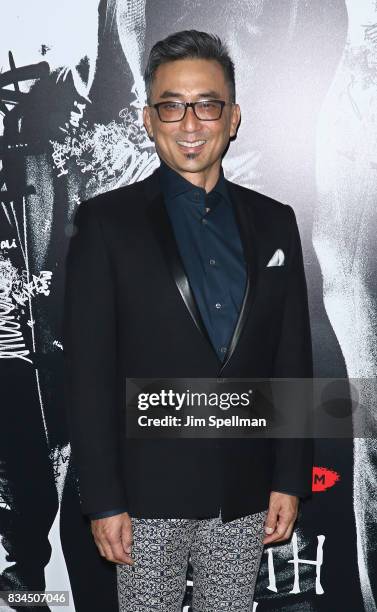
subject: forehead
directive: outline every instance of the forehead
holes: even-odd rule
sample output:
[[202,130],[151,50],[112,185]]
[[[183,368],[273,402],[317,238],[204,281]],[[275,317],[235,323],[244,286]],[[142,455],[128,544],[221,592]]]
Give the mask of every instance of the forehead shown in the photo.
[[220,96],[228,95],[228,88],[222,66],[215,60],[193,59],[185,59],[183,60],[177,60],[160,65],[156,70],[153,82],[152,89],[154,96],[159,98],[163,98],[166,92],[173,92],[183,97],[188,95],[197,96],[209,92],[216,93]]

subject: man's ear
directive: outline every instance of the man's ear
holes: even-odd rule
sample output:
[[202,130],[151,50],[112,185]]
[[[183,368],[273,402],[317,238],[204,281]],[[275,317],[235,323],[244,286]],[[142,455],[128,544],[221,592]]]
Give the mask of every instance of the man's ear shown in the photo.
[[151,123],[150,114],[150,109],[148,106],[144,106],[143,111],[143,123],[146,130],[150,139],[153,141],[153,131]]
[[241,112],[239,104],[234,104],[232,108],[231,123],[230,136],[231,138],[237,134],[238,127],[240,122],[241,114]]

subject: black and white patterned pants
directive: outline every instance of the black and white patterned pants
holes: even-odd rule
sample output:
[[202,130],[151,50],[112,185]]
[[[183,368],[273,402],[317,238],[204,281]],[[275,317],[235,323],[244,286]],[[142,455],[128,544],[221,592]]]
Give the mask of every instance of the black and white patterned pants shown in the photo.
[[208,519],[148,519],[132,518],[133,532],[132,558],[136,561],[133,566],[117,563],[117,580],[119,607],[119,612],[181,612],[186,585],[186,574],[189,554],[193,569],[193,612],[251,612],[256,580],[263,550],[264,526],[267,510],[222,524],[221,517]]

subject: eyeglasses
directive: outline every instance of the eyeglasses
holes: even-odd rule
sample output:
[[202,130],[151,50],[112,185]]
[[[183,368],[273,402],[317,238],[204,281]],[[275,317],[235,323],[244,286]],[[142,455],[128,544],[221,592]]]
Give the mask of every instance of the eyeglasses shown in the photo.
[[180,102],[170,101],[157,103],[151,106],[156,109],[160,120],[163,122],[177,122],[183,120],[186,114],[188,106],[192,108],[195,115],[200,121],[212,121],[220,119],[224,106],[233,104],[220,100],[201,100],[203,101],[189,102]]

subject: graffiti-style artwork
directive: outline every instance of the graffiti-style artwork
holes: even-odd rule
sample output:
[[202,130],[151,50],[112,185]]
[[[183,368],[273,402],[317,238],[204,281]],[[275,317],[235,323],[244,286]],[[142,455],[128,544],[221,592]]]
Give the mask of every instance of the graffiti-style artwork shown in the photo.
[[87,176],[86,190],[92,196],[133,182],[149,175],[158,164],[156,153],[151,155],[151,145],[147,137],[143,126],[138,124],[136,111],[125,108],[120,111],[118,121],[113,121],[107,125],[98,124],[90,129],[85,125],[80,126],[73,135],[67,129],[67,134],[63,142],[51,141],[52,147],[52,158],[59,177],[68,174],[67,164],[70,160],[74,160],[81,172]]
[[133,84],[129,93],[131,98],[128,107],[120,108],[115,119],[107,124],[97,123],[91,126],[83,118],[85,105],[75,102],[76,107],[71,113],[69,122],[60,128],[65,135],[64,139],[52,140],[52,158],[59,177],[68,174],[68,160],[74,160],[81,173],[86,174],[86,197],[91,197],[99,193],[131,183],[146,177],[159,165],[158,158],[143,126],[142,117],[142,109],[146,100],[142,69],[142,61],[145,38],[145,0],[134,2],[127,0],[111,0],[107,3],[104,29],[119,40],[122,51],[132,73]]
[[[6,442],[0,446],[1,473],[0,486],[0,589],[71,589],[69,575],[75,566],[72,537],[61,513],[77,493],[76,476],[70,462],[70,448],[64,414],[62,368],[61,308],[64,282],[64,258],[71,232],[72,217],[80,202],[96,194],[142,178],[150,173],[157,164],[157,157],[142,125],[141,110],[145,102],[141,63],[144,40],[144,4],[127,2],[109,2],[104,16],[98,2],[50,4],[41,1],[31,4],[13,3],[6,8],[6,28],[2,29],[0,53],[0,355],[8,373],[1,385],[2,393],[20,407],[18,422],[6,410],[1,430]],[[130,71],[128,81],[123,81],[124,95],[120,105],[112,108],[112,120],[103,121],[95,115],[100,106],[93,88],[97,74],[99,48],[105,37],[119,37]],[[44,500],[43,509],[34,507],[34,491],[25,486],[24,480],[32,466],[37,476],[39,497]],[[87,600],[88,610],[112,600],[105,592],[103,601]],[[75,600],[80,603],[86,580],[75,588]],[[88,528],[78,514],[78,532]],[[25,383],[24,393],[14,391],[22,379]],[[15,442],[23,439],[22,453]],[[75,610],[71,593],[70,610]]]
[[[25,312],[27,305],[36,294],[41,293],[48,296],[50,292],[49,286],[51,281],[52,271],[41,271],[37,277],[34,273],[29,281],[26,268],[20,276],[9,259],[5,258],[0,253],[0,305],[2,313],[0,333],[0,358],[15,358],[26,359],[31,362],[29,355],[30,351],[26,348],[26,344],[24,339],[20,319]],[[34,323],[33,319],[29,317],[25,323],[32,329]]]

